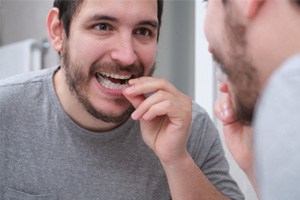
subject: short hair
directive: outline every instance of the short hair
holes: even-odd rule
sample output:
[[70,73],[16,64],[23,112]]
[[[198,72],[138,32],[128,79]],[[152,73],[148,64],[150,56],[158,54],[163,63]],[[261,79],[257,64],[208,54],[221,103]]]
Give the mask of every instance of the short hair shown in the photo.
[[[55,7],[59,9],[59,20],[61,20],[67,37],[69,36],[70,32],[70,27],[72,19],[72,18],[78,11],[84,0],[54,0],[53,7]],[[157,0],[157,7],[158,7],[157,11],[157,15],[159,24],[158,31],[158,35],[159,37],[159,32],[161,25],[161,21],[163,10],[163,0]]]

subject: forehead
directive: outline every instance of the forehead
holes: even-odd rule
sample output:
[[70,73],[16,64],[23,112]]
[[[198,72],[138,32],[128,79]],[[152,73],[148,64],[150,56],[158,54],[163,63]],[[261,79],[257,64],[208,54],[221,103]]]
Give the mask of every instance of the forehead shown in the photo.
[[93,16],[102,15],[113,16],[113,17],[123,21],[128,20],[157,20],[157,0],[84,0],[78,11],[77,15],[73,18],[87,18]]

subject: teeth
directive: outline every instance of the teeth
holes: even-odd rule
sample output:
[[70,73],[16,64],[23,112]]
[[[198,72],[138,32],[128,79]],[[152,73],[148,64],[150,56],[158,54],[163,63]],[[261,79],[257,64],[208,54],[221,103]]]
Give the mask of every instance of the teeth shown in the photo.
[[101,85],[105,87],[105,88],[117,90],[121,90],[127,87],[128,87],[128,81],[124,84],[116,83],[114,83],[107,79],[102,76],[104,76],[113,78],[118,79],[124,80],[128,80],[131,77],[131,75],[125,76],[116,75],[107,73],[98,73],[102,75],[97,75],[97,79]]
[[99,74],[106,76],[106,77],[110,77],[116,79],[122,79],[123,80],[128,79],[132,76],[130,75],[122,75],[114,74],[103,72],[102,72]]
[[114,83],[110,81],[109,80],[104,78],[100,78],[100,80],[98,79],[100,83],[100,84],[109,89],[118,89],[118,90],[126,88],[128,85],[129,84],[124,84]]

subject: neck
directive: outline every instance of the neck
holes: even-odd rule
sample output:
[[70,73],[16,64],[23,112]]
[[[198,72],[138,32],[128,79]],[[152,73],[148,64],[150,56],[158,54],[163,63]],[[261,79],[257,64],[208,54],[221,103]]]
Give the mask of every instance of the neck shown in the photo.
[[289,1],[265,1],[264,5],[257,16],[249,23],[248,30],[248,36],[247,40],[252,42],[248,43],[254,64],[258,71],[260,83],[260,89],[262,90],[270,77],[283,63],[285,61],[292,56],[300,52],[300,42],[299,38],[300,30],[300,6]]

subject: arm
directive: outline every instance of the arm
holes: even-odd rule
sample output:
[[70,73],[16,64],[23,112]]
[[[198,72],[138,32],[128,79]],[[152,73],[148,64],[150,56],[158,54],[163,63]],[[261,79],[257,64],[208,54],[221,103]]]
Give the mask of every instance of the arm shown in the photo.
[[253,144],[252,127],[247,125],[242,124],[237,118],[236,120],[233,107],[233,103],[229,88],[227,83],[221,83],[219,88],[222,94],[220,99],[216,100],[214,109],[216,117],[223,123],[223,130],[226,143],[229,150],[235,160],[239,166],[246,174],[251,183],[258,194],[257,186],[254,175],[253,162],[253,150],[252,146]]
[[[163,79],[148,77],[145,77],[129,81],[130,87],[124,90],[124,94],[129,101],[133,104],[136,110],[132,115],[132,119],[140,120],[143,140],[154,151],[159,158],[165,171],[168,181],[173,200],[180,199],[212,199],[216,200],[221,199],[226,199],[211,183],[206,177],[191,157],[187,150],[186,144],[190,127],[192,115],[192,102],[190,98],[179,91],[172,85]],[[146,94],[153,94],[147,98],[143,96]]]

